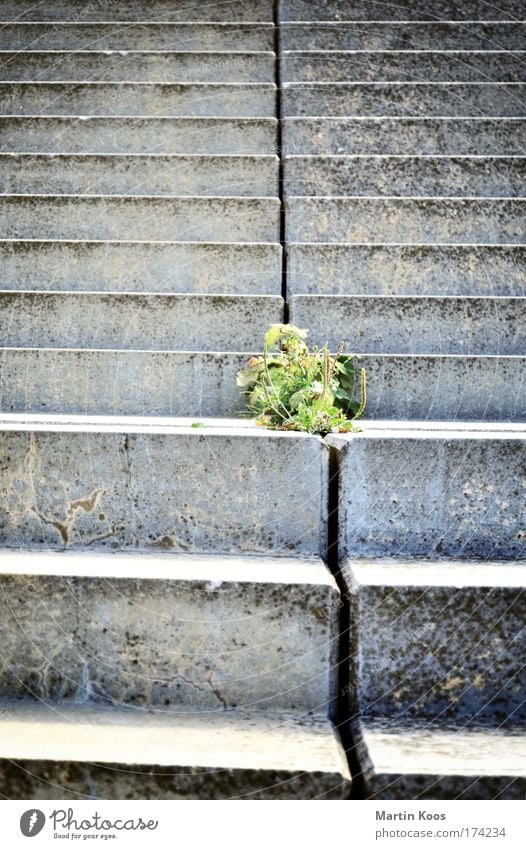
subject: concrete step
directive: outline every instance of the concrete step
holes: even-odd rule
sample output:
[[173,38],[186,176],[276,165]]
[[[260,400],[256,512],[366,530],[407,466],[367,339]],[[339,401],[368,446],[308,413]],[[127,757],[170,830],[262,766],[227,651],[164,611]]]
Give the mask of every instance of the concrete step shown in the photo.
[[526,715],[524,688],[526,684],[526,564],[516,563],[412,560],[399,562],[352,558],[341,566],[345,588],[350,597],[352,630],[350,645],[351,712],[367,718],[383,718],[393,723],[415,717],[434,725],[453,722],[464,727],[485,725],[493,727],[524,726]]
[[79,52],[43,51],[32,50],[16,52],[0,51],[0,79],[9,81],[102,82],[179,83],[183,82],[272,83],[275,78],[275,54],[268,52],[205,53],[193,52],[165,52],[125,51],[91,50]]
[[359,156],[289,156],[284,159],[284,190],[287,195],[307,195],[330,196],[346,195],[381,196],[449,196],[521,197],[524,193],[526,173],[526,157],[505,157],[469,156],[465,157],[403,156]]
[[[347,23],[341,20],[332,22],[311,21],[300,23],[284,23],[280,29],[281,50],[436,50],[438,45],[442,50],[523,50],[526,43],[526,23],[509,20],[505,22],[485,21],[454,22],[448,21],[376,21]],[[6,46],[10,48],[12,39],[14,49],[26,48],[26,43],[17,34],[2,29],[2,35],[7,38]],[[34,30],[34,38],[38,39],[38,30]],[[266,49],[261,47],[249,49]]]
[[233,243],[94,241],[40,241],[0,240],[0,256],[2,271],[0,288],[13,290],[126,291],[159,293],[168,292],[206,294],[227,293],[231,294],[276,295],[281,294],[281,248],[279,244],[263,243]]
[[58,116],[62,115],[74,117],[96,115],[104,116],[171,117],[276,117],[276,88],[274,84],[245,83],[104,83],[0,82],[0,112],[5,115],[43,115]]
[[129,349],[196,351],[227,351],[234,343],[237,350],[251,352],[261,347],[262,335],[269,324],[283,322],[283,299],[278,296],[166,294],[143,294],[133,293],[0,291],[0,339],[3,347],[25,347]]
[[524,526],[524,480],[526,476],[526,426],[522,424],[393,423],[364,423],[362,432],[348,436],[329,436],[326,441],[334,447],[340,470],[339,495],[339,557],[395,558],[427,557],[433,559],[442,558],[523,560],[526,556],[526,530]]
[[[309,116],[331,116],[352,117],[356,116],[459,117],[526,117],[525,83],[516,83],[408,82],[376,82],[331,83],[284,83],[282,94],[282,117]],[[6,86],[0,86],[0,95],[10,96]]]
[[[387,355],[369,354],[359,358],[356,362],[367,370],[367,402],[366,415],[368,419],[420,420],[482,422],[526,422],[526,387],[524,383],[526,360],[524,356],[414,355]],[[9,383],[9,368],[4,373],[4,400]],[[38,389],[30,378],[29,385],[35,400],[38,396]],[[43,376],[41,382],[42,392],[49,396]],[[19,411],[26,409],[21,391]]]
[[397,20],[407,21],[448,20],[470,21],[485,20],[491,15],[490,20],[517,20],[517,0],[499,0],[498,7],[492,6],[488,7],[486,0],[406,0],[403,4],[386,7],[384,0],[353,0],[352,5],[346,0],[281,0],[279,11],[279,21],[369,21],[380,22],[386,18],[390,21]]
[[4,238],[26,239],[153,240],[220,242],[279,242],[279,223],[280,203],[277,198],[189,197],[144,197],[56,195],[0,195],[0,224]]
[[[53,414],[191,416],[196,420],[204,416],[238,416],[245,408],[245,402],[236,384],[236,374],[247,362],[247,353],[13,348],[2,348],[0,352],[0,410],[9,413],[49,413]],[[367,419],[526,422],[525,356],[386,355],[361,355],[356,362],[367,371]]]
[[300,433],[267,431],[239,420],[221,420],[193,429],[193,420],[42,416],[2,415],[0,446],[4,486],[0,504],[0,543],[9,548],[32,547],[38,549],[125,549],[195,553],[242,553],[296,556],[325,556],[326,532],[328,448],[320,438]]
[[76,703],[93,702],[161,709],[166,713],[214,712],[239,708],[256,713],[265,710],[333,715],[336,705],[340,599],[336,584],[322,560],[268,557],[231,557],[161,554],[101,554],[81,552],[66,555],[19,551],[3,553],[0,574],[1,633],[4,650],[0,665],[0,692],[3,698],[33,698],[37,700]]
[[156,22],[163,23],[197,21],[251,22],[260,23],[273,22],[273,0],[225,0],[219,4],[174,4],[173,0],[151,0],[146,7],[131,0],[119,0],[111,3],[105,0],[87,6],[84,0],[51,0],[44,5],[28,6],[27,0],[4,0],[0,4],[0,19],[6,22],[14,19],[18,22],[31,21],[78,23],[86,21],[130,21],[139,23]]
[[282,125],[284,154],[324,155],[363,154],[405,155],[410,151],[415,155],[477,155],[482,156],[505,155],[524,155],[526,148],[524,140],[526,131],[526,120],[519,118],[446,118],[413,118],[387,117],[365,118],[285,118]]
[[520,244],[525,241],[524,219],[525,205],[524,199],[493,198],[399,198],[395,197],[375,198],[322,198],[298,197],[289,199],[284,206],[289,216],[286,222],[288,240],[302,242],[338,242],[357,243],[362,242],[415,243],[427,244],[438,243],[499,243]]
[[[237,416],[246,409],[245,401],[236,385],[237,372],[247,363],[247,353],[228,353],[171,351],[38,348],[2,348],[0,352],[0,408],[3,412],[135,416],[191,416],[198,419],[204,416]],[[509,381],[504,387],[506,398],[516,388],[515,369],[510,376],[507,370],[502,373]],[[501,397],[502,415],[508,410]],[[397,396],[390,403],[403,403]],[[499,360],[499,374],[505,368]],[[261,346],[260,338],[254,350]],[[519,406],[518,396],[514,405]]]
[[[310,344],[323,345],[327,341],[334,352],[342,340],[346,340],[346,349],[360,353],[490,355],[522,355],[526,350],[526,297],[464,297],[344,296],[297,295],[292,297],[290,304],[290,319],[293,324],[309,329]],[[23,324],[23,310],[16,301],[19,320]]]
[[195,118],[141,118],[95,117],[85,118],[25,116],[0,118],[0,151],[5,152],[46,152],[63,154],[74,153],[129,154],[274,155],[277,151],[277,119]]
[[[440,49],[428,50],[351,50],[341,51],[334,49],[319,51],[303,51],[293,49],[280,54],[281,79],[285,82],[348,82],[355,81],[456,82],[524,82],[526,78],[524,50],[513,51],[488,49],[479,51],[464,49],[456,51],[445,51],[438,41]],[[3,74],[10,74],[8,65]],[[259,78],[253,81],[267,81]],[[21,78],[17,76],[9,79]]]
[[227,293],[231,294],[276,295],[281,294],[281,246],[276,243],[232,243],[97,241],[48,241],[0,240],[0,256],[2,271],[0,288],[6,290],[125,291],[161,293],[166,292],[209,294]]
[[[522,730],[443,728],[432,727],[427,723],[402,723],[371,721],[360,721],[354,725],[355,745],[361,768],[361,777],[365,780],[367,799],[427,800],[431,799],[454,800],[492,800],[499,799],[516,800],[523,799],[526,791],[526,773],[524,766],[526,755],[526,736]],[[395,830],[393,822],[376,822],[377,831],[388,834]]]
[[413,245],[379,244],[289,244],[287,248],[287,288],[289,295],[305,294],[344,295],[402,295],[406,296],[439,295],[473,296],[477,295],[516,296],[524,294],[523,270],[526,262],[526,249],[524,245],[473,244]]
[[[118,50],[203,51],[274,51],[275,30],[273,24],[219,23],[183,23],[171,24],[160,20],[137,23],[119,23],[118,27],[107,23],[74,23],[70,22],[1,24],[1,44],[3,50]],[[494,38],[500,40],[500,29],[496,28]]]
[[0,752],[0,789],[10,798],[37,799],[72,799],[78,801],[79,796],[92,799],[302,799],[345,799],[350,795],[351,779],[341,744],[330,721],[318,716],[300,718],[270,714],[257,717],[240,712],[189,714],[174,718],[165,714],[95,706],[69,706],[5,701],[0,718],[2,741]]
[[159,154],[137,155],[123,154],[113,155],[103,154],[62,155],[53,153],[41,155],[27,154],[0,154],[0,182],[5,192],[16,194],[38,194],[42,193],[92,195],[156,195],[221,196],[279,196],[278,171],[279,161],[276,156],[253,156],[165,155]]

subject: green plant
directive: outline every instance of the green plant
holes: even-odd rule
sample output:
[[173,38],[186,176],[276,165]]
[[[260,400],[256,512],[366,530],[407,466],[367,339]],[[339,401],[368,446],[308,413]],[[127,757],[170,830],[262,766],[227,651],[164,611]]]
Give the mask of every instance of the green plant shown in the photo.
[[[328,346],[310,351],[305,341],[308,332],[292,325],[272,324],[265,336],[263,356],[251,357],[237,376],[237,384],[246,395],[248,413],[257,416],[256,423],[274,429],[305,431],[311,433],[347,432],[356,430],[352,422],[362,415],[366,402],[366,378],[364,369],[357,369],[352,356],[343,353],[343,342],[334,356],[329,353]],[[355,396],[359,389],[360,401]]]

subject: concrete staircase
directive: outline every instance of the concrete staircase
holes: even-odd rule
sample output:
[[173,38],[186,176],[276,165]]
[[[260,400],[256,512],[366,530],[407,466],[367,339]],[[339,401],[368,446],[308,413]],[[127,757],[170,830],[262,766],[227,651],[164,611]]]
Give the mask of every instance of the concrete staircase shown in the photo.
[[321,439],[298,434],[274,434],[223,417],[241,409],[234,374],[249,352],[259,349],[267,323],[283,320],[274,12],[271,1],[195,4],[181,13],[176,2],[96,4],[1,3],[0,161],[3,276],[0,297],[2,352],[0,447],[3,486],[0,507],[1,560],[0,787],[3,795],[18,798],[347,798],[351,787],[347,760],[336,730],[340,592],[324,561],[327,553],[328,450]]
[[518,4],[413,0],[393,6],[366,0],[284,0],[280,5],[280,66],[288,296],[292,322],[310,329],[314,342],[329,341],[334,350],[343,338],[361,357],[369,378],[368,422],[360,435],[329,437],[335,481],[332,505],[338,516],[338,553],[332,548],[333,565],[348,604],[348,679],[344,687],[353,735],[355,792],[374,799],[524,798],[526,788],[525,679],[525,431],[524,242],[525,23]]

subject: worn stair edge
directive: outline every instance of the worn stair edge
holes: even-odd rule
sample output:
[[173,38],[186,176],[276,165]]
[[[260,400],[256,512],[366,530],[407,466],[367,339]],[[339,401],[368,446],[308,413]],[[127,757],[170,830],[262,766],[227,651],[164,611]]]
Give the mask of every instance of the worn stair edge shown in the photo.
[[524,479],[526,475],[526,424],[398,422],[394,423],[364,422],[359,433],[348,435],[329,435],[325,440],[334,450],[339,469],[340,557],[411,557],[522,560],[526,558],[526,530],[524,526]]
[[281,246],[276,243],[228,243],[137,241],[121,241],[7,240],[0,240],[0,255],[2,262],[0,288],[16,290],[21,289],[31,290],[167,292],[206,294],[248,294],[277,295],[281,293]]
[[526,258],[524,244],[423,244],[311,243],[288,242],[287,248],[287,288],[289,296],[300,295],[369,296],[384,295],[415,296],[432,295],[477,296],[519,296],[525,294],[523,269]]
[[514,117],[487,118],[479,116],[471,117],[402,117],[398,116],[310,117],[284,117],[282,121],[283,151],[286,155],[353,154],[407,154],[408,148],[415,154],[444,155],[523,155],[526,150],[524,139],[526,128],[526,119]]
[[294,295],[290,300],[290,314],[292,323],[309,329],[310,341],[321,346],[327,341],[332,350],[336,351],[343,338],[347,351],[350,346],[359,353],[410,354],[520,355],[526,350],[526,297],[427,296],[423,295],[410,298],[402,296],[362,296]]
[[273,23],[215,23],[181,22],[174,24],[159,21],[139,22],[120,22],[117,29],[114,24],[100,23],[74,22],[37,23],[24,22],[12,23],[0,22],[3,49],[16,51],[40,49],[69,50],[109,49],[114,50],[134,50],[227,51],[238,51],[241,45],[244,51],[274,51],[275,29]]
[[96,348],[198,351],[227,351],[234,343],[237,350],[250,352],[261,347],[261,336],[266,325],[283,322],[284,302],[280,295],[217,295],[137,293],[16,291],[8,290],[0,293],[0,337],[4,347]]
[[[278,433],[228,419],[218,427],[204,419],[194,428],[195,421],[154,418],[2,414],[0,425],[5,489],[0,507],[0,538],[6,549],[22,547],[83,549],[89,544],[93,550],[142,549],[153,551],[160,548],[191,553],[239,553],[326,556],[328,449],[320,437],[299,433]],[[74,510],[69,519],[65,499],[85,503],[90,509]],[[60,467],[60,485],[55,477]]]
[[270,710],[333,715],[336,701],[339,594],[334,580],[320,559],[254,556],[234,557],[180,555],[169,553],[102,554],[83,552],[53,553],[3,550],[0,573],[3,655],[0,664],[0,689],[4,697],[22,697],[71,703],[103,703],[161,709],[166,713],[215,712],[236,708],[255,712]]
[[519,727],[526,721],[526,710],[523,693],[526,682],[526,631],[524,624],[526,609],[526,564],[521,562],[364,559],[351,557],[341,564],[341,579],[349,595],[351,614],[349,680],[353,682],[350,696],[351,712],[367,718],[383,718],[394,723],[415,718],[437,725],[453,722],[467,727]]
[[49,194],[128,195],[227,196],[277,197],[279,193],[278,176],[279,159],[275,156],[204,155],[122,154],[38,154],[14,153],[0,153],[0,180],[4,193],[35,195],[40,193]]
[[[360,720],[353,723],[354,749],[361,768],[359,779],[365,781],[367,798],[374,800],[458,800],[524,799],[526,790],[526,736],[523,731],[506,731],[487,729],[440,728],[424,723],[413,722],[408,724]],[[386,822],[376,826],[390,831],[393,824]]]

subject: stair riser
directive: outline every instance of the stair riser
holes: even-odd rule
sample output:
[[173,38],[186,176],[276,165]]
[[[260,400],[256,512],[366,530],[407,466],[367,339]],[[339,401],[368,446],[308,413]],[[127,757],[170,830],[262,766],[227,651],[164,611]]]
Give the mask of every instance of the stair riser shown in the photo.
[[485,588],[361,586],[352,600],[353,646],[354,661],[349,674],[357,686],[354,694],[355,706],[362,716],[385,718],[392,722],[413,717],[443,723],[448,721],[466,725],[520,726],[526,718],[526,710],[523,697],[526,675],[521,665],[526,594],[519,589]]
[[[212,434],[198,432],[169,434],[110,432],[5,432],[1,440],[5,492],[0,507],[0,540],[7,547],[33,546],[47,548],[138,548],[211,553],[261,553],[315,555],[325,552],[327,449],[317,438],[285,438],[274,435]],[[81,501],[85,507],[71,507]]]
[[[209,55],[191,52],[184,54],[133,54],[123,55],[119,52],[109,55],[101,49],[100,53],[51,52],[47,54],[28,51],[16,53],[1,52],[0,80],[12,81],[47,81],[122,82],[135,81],[156,83],[191,82],[273,83],[275,79],[275,58],[273,54],[241,53],[236,54],[222,53]],[[96,44],[91,50],[99,49]]]
[[512,299],[488,299],[392,298],[319,298],[315,296],[293,296],[291,303],[291,321],[298,326],[308,328],[310,341],[320,346],[328,342],[331,350],[336,350],[342,340],[346,340],[346,347],[361,353],[496,355],[522,355],[526,349],[526,298]]
[[226,242],[270,242],[279,240],[279,203],[278,199],[194,198],[172,199],[138,198],[97,198],[75,197],[59,198],[38,196],[0,198],[0,224],[5,238],[38,239],[156,240]]
[[[292,0],[284,0],[280,5],[280,21],[343,21],[348,20],[365,21],[400,20],[404,21],[447,20],[484,20],[488,18],[488,4],[483,0],[419,0],[408,5],[390,5],[387,9],[384,0],[354,0],[351,6],[347,0]],[[491,7],[491,20],[516,20],[517,7],[516,0],[499,0],[499,7]]]
[[[419,82],[522,82],[526,79],[524,51],[516,54],[505,52],[493,54],[486,51],[474,52],[438,52],[444,49],[441,43],[437,42],[434,47],[435,52],[421,52],[399,53],[380,50],[372,53],[324,52],[283,54],[280,59],[282,78],[284,82],[361,82],[368,81]],[[267,81],[259,78],[253,81]],[[20,79],[18,75],[10,79]]]
[[340,555],[355,557],[439,557],[523,559],[525,555],[524,498],[523,480],[526,476],[525,443],[522,438],[492,438],[473,433],[470,438],[424,435],[416,433],[413,437],[394,434],[390,437],[373,434],[351,437],[343,451],[339,451],[340,475]]
[[[137,351],[85,351],[18,349],[3,349],[0,353],[0,366],[2,377],[0,408],[3,412],[107,415],[202,416],[237,416],[245,407],[245,400],[236,386],[236,373],[246,364],[247,354],[219,354]],[[366,355],[356,362],[367,371],[367,419],[487,421],[526,421],[525,361],[523,357],[424,357]],[[198,396],[194,391],[195,386],[201,387]]]
[[2,26],[2,50],[105,50],[212,51],[238,51],[241,43],[244,51],[273,51],[275,34],[274,26],[243,24],[172,24],[161,22],[135,24],[129,23],[116,26],[102,23],[78,24],[65,22],[45,24],[7,24]]
[[457,116],[476,117],[522,117],[526,115],[524,84],[488,83],[424,83],[416,85],[410,83],[316,84],[288,83],[283,86],[282,105],[283,117],[306,116],[339,116],[343,117],[364,116],[386,116],[429,117],[438,116],[453,117]]
[[[54,0],[43,6],[28,7],[27,0],[5,0],[0,6],[0,16],[5,21],[16,19],[22,21],[45,21],[73,23],[88,21],[141,21],[145,19],[145,9],[133,0],[120,0],[114,3],[109,0],[102,0],[89,4],[82,0]],[[273,0],[226,0],[220,4],[186,4],[182,7],[169,0],[150,0],[147,9],[147,20],[165,23],[182,21],[269,22],[273,22]]]
[[357,243],[361,242],[416,243],[424,244],[435,243],[501,243],[521,244],[525,239],[524,216],[525,203],[521,200],[495,199],[378,199],[354,198],[332,199],[302,197],[289,199],[286,204],[288,240],[302,242],[338,242]]
[[0,151],[5,152],[95,153],[138,154],[150,153],[163,154],[187,154],[274,155],[277,148],[276,119],[194,119],[88,118],[0,118]]
[[231,294],[281,294],[281,248],[276,244],[202,244],[192,243],[62,242],[0,242],[0,259],[2,267],[1,288],[5,290],[33,290],[169,292],[207,294],[227,292]]
[[253,711],[269,710],[326,712],[335,696],[335,677],[339,606],[337,592],[325,586],[247,582],[191,580],[154,580],[23,575],[1,577],[1,633],[4,650],[0,668],[0,693],[9,698],[28,696],[40,700],[83,702],[97,701],[176,711],[217,711],[238,707]]
[[524,141],[526,130],[526,121],[519,119],[486,119],[424,118],[420,120],[411,118],[352,119],[342,118],[306,118],[288,119],[283,120],[283,147],[285,155],[376,154],[406,155],[409,151],[415,155],[524,155],[526,148]]
[[303,294],[344,295],[389,295],[417,296],[427,295],[485,296],[522,295],[524,290],[523,272],[526,255],[524,246],[483,246],[479,245],[433,246],[289,244],[287,250],[287,287],[289,296]]
[[121,84],[103,83],[0,83],[0,113],[7,115],[33,115],[72,116],[85,115],[174,117],[275,117],[275,86],[268,84],[157,84],[125,83]]
[[[426,23],[410,23],[378,21],[367,23],[354,22],[350,25],[340,21],[332,23],[313,22],[281,25],[280,36],[282,50],[374,50],[378,51],[393,50],[443,50],[523,50],[526,40],[526,26],[522,23],[493,23],[481,22],[459,23],[430,22]],[[390,8],[389,17],[393,14]]]
[[17,157],[0,155],[0,182],[5,193],[22,194],[80,194],[226,196],[277,196],[279,192],[278,183],[278,162],[275,157],[255,158],[244,157],[212,158],[186,157],[135,157],[131,159],[124,157],[73,157],[69,156],[35,157],[26,155]]
[[387,196],[449,196],[520,197],[524,194],[524,184],[526,180],[526,159],[507,159],[487,157],[466,159],[400,158],[349,157],[334,158],[293,157],[284,159],[284,186],[286,195],[336,196],[340,195]]
[[0,339],[4,347],[102,348],[197,351],[225,351],[234,345],[239,351],[249,351],[260,348],[262,331],[269,324],[283,322],[283,303],[280,297],[260,299],[213,296],[200,297],[179,295],[174,296],[67,293],[22,293],[2,292],[0,296]]

